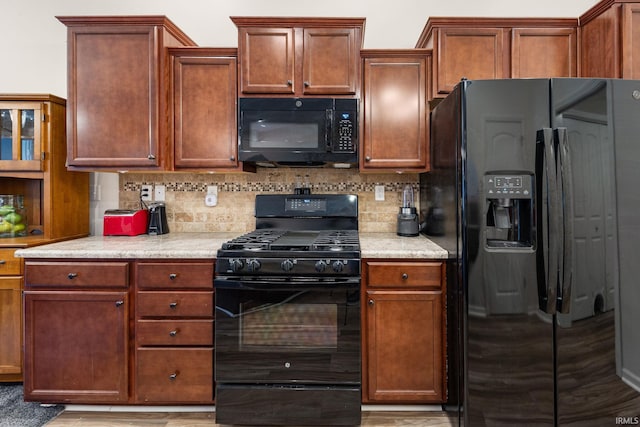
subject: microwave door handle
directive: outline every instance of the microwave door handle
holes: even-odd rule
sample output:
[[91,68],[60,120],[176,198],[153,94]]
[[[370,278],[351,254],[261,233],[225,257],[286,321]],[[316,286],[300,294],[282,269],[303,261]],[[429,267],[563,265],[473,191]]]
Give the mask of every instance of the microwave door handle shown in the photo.
[[555,314],[556,310],[557,284],[557,263],[558,259],[557,236],[558,229],[557,214],[557,193],[555,152],[552,129],[545,128],[538,131],[536,135],[536,167],[535,171],[536,185],[537,246],[536,257],[539,307],[544,313]]
[[333,138],[331,133],[333,128],[333,110],[325,110],[326,118],[325,132],[324,139],[326,150],[328,152],[332,152],[333,150],[332,142]]
[[554,133],[558,143],[559,180],[560,198],[562,217],[562,227],[563,231],[560,236],[561,242],[561,247],[559,251],[559,267],[561,267],[559,278],[561,282],[560,291],[560,295],[558,295],[558,312],[563,313],[569,313],[571,305],[572,273],[573,243],[573,179],[571,158],[569,148],[568,134],[566,128],[558,128]]

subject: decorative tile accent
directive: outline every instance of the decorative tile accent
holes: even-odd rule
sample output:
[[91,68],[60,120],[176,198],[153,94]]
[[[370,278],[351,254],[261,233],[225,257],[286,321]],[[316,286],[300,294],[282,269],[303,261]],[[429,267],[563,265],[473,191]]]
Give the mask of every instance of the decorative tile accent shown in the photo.
[[[196,232],[225,231],[243,233],[255,229],[254,208],[255,194],[278,193],[293,194],[297,182],[309,182],[312,194],[333,193],[359,195],[359,224],[361,232],[395,232],[397,212],[402,201],[402,191],[407,184],[413,187],[416,206],[419,206],[419,174],[362,174],[352,170],[294,168],[260,169],[254,174],[210,174],[180,173],[150,174],[126,173],[120,175],[120,208],[131,209],[140,207],[139,194],[142,185],[164,185],[169,228],[174,231]],[[204,198],[209,185],[218,186],[218,205],[214,207],[205,207]],[[374,201],[374,188],[379,185],[385,186],[385,201]]]

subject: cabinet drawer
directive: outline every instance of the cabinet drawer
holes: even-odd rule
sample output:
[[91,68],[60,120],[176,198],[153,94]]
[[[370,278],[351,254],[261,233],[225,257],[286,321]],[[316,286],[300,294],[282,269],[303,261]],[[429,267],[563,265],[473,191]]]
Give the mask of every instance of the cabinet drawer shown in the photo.
[[138,317],[202,317],[213,318],[214,314],[214,304],[213,291],[196,291],[192,292],[139,292],[137,298],[137,313]]
[[0,275],[21,275],[22,273],[21,266],[23,261],[19,258],[15,258],[14,255],[15,249],[0,249]]
[[57,262],[35,261],[25,261],[25,285],[31,287],[83,287],[102,288],[106,287],[113,288],[126,288],[128,284],[128,262]]
[[163,263],[141,262],[137,264],[137,284],[140,289],[165,289],[198,288],[213,289],[213,278],[214,264],[211,260],[210,262],[195,262]]
[[138,320],[136,330],[136,341],[138,346],[159,346],[157,345],[169,346],[173,345],[180,346],[190,345],[193,346],[213,346],[213,320]]
[[443,262],[366,262],[367,285],[370,287],[391,287],[414,288],[427,288],[440,289],[442,284],[442,274]]
[[136,354],[136,398],[139,403],[145,402],[164,403],[174,404],[179,403],[199,403],[212,402],[214,393],[213,382],[213,350],[209,348],[188,348],[182,349],[164,348],[152,349],[138,348]]

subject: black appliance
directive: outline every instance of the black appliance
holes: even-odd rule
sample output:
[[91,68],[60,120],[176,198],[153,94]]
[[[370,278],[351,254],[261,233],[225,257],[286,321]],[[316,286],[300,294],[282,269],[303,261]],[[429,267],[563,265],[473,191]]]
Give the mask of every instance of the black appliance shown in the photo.
[[215,287],[215,350],[216,422],[221,424],[298,425],[359,425],[361,417],[360,271],[360,250],[358,232],[357,195],[258,195],[255,202],[256,230],[225,243],[217,253]]
[[239,138],[239,161],[266,166],[316,166],[351,167],[358,163],[358,99],[310,98],[240,98],[238,114]]
[[421,211],[432,224],[430,239],[449,250],[448,300],[449,410],[456,411],[462,426],[601,426],[639,423],[640,409],[640,286],[636,283],[640,274],[640,199],[638,189],[640,178],[640,81],[605,79],[518,79],[487,81],[463,81],[431,113],[432,172],[420,175]]
[[156,202],[149,205],[149,211],[148,234],[153,235],[159,235],[169,233],[169,230],[166,212],[166,207],[164,203],[160,202]]

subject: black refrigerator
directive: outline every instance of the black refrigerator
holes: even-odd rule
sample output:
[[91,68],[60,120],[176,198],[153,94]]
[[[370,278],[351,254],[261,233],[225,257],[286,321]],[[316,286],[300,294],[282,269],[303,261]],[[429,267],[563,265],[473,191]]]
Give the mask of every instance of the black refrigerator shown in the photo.
[[431,171],[420,175],[420,209],[426,236],[449,251],[447,286],[447,409],[461,426],[611,426],[640,424],[640,81],[605,79],[565,79],[462,80],[452,93],[431,110]]

